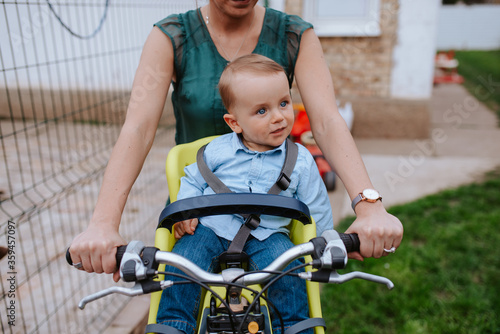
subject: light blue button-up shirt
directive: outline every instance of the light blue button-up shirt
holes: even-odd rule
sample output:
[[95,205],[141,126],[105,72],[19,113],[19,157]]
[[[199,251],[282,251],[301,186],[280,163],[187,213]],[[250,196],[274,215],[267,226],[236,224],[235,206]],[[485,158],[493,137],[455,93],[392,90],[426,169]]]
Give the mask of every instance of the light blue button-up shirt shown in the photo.
[[[276,181],[282,169],[286,153],[285,143],[275,149],[263,152],[252,151],[245,147],[236,133],[230,133],[219,137],[210,142],[205,149],[204,156],[208,168],[232,191],[238,193],[267,193]],[[280,195],[295,198],[302,201],[309,207],[311,215],[316,220],[318,237],[324,230],[333,229],[333,220],[331,208],[326,188],[321,178],[313,157],[305,147],[298,144],[299,149],[297,161],[291,177],[291,182],[288,190],[282,191]],[[213,190],[209,187],[200,173],[196,163],[185,167],[185,176],[181,180],[181,184],[177,199],[181,199],[204,195],[214,194]],[[228,240],[233,240],[244,221],[240,215],[219,215],[200,218],[200,223],[210,228],[219,236]],[[266,215],[262,215],[259,227],[250,233],[257,239],[262,240],[277,232],[289,233],[286,227],[291,220],[285,218]]]

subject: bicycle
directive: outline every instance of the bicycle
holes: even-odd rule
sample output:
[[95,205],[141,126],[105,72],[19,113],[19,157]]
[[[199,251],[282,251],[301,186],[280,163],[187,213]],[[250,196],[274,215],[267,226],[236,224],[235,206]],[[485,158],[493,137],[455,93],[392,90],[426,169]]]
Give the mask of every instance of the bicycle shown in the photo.
[[[157,270],[160,264],[172,265],[187,274],[182,276],[185,280],[202,286],[207,292],[202,300],[197,333],[254,333],[271,334],[272,330],[268,308],[274,307],[264,294],[268,287],[279,278],[292,272],[295,268],[283,272],[283,268],[296,259],[305,256],[311,256],[312,260],[304,264],[306,271],[297,274],[300,278],[308,281],[340,284],[357,278],[384,284],[391,290],[395,285],[387,278],[361,272],[352,272],[340,275],[337,270],[346,268],[348,252],[359,251],[359,240],[355,234],[342,234],[330,229],[318,237],[293,247],[278,257],[264,270],[248,272],[241,268],[226,268],[219,274],[206,272],[193,263],[177,254],[159,250],[154,247],[145,247],[141,241],[132,241],[126,246],[119,247],[116,256],[121,278],[127,282],[135,282],[134,287],[112,287],[83,298],[79,304],[81,310],[88,303],[113,293],[135,296],[163,290],[172,286],[175,282],[168,280],[154,280],[159,274],[170,274]],[[309,225],[313,222],[306,205],[297,199],[277,195],[259,194],[242,194],[228,193],[182,199],[174,202],[165,208],[160,217],[159,225],[171,228],[178,221],[211,215],[230,214],[262,214],[279,216],[293,219]],[[291,327],[285,332],[280,318],[283,333],[287,334],[296,333],[304,329],[318,326],[326,327],[321,318],[313,318]],[[155,323],[146,328],[146,332],[166,333]],[[66,256],[68,263],[72,264],[68,251]]]

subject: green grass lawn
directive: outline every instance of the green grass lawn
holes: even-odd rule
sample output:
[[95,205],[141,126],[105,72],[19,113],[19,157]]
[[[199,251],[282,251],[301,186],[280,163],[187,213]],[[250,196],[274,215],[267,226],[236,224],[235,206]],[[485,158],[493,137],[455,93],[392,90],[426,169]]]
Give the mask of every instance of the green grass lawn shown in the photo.
[[493,51],[455,51],[455,58],[459,61],[458,72],[464,77],[465,81],[464,85],[472,95],[484,103],[497,114],[500,120],[500,49]]
[[[390,212],[400,218],[405,228],[404,241],[395,254],[381,259],[367,259],[364,263],[351,259],[345,272],[357,270],[388,277],[396,286],[390,292],[385,286],[361,280],[354,280],[341,285],[323,285],[322,292],[323,311],[329,333],[481,333],[500,333],[500,170],[489,174],[482,183],[468,185],[429,196],[408,204],[390,208]],[[353,218],[345,220],[339,229],[343,232]]]

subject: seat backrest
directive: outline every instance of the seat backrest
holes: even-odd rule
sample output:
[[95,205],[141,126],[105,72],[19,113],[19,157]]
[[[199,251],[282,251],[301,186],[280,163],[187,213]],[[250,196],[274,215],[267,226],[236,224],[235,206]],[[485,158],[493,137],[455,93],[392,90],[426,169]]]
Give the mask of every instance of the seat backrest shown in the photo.
[[166,171],[169,194],[171,203],[172,202],[176,201],[178,192],[180,187],[180,180],[183,175],[184,177],[184,168],[192,163],[196,162],[196,155],[199,148],[208,143],[218,136],[212,136],[210,137],[205,137],[190,143],[182,144],[176,146],[171,149],[167,157],[166,164]]

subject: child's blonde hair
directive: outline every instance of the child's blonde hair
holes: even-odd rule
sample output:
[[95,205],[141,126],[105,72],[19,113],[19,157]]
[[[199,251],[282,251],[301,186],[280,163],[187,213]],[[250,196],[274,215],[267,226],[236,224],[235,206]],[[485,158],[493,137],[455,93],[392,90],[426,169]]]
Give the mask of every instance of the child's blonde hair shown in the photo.
[[281,65],[266,57],[258,54],[248,54],[250,55],[245,55],[238,58],[229,63],[224,70],[221,75],[218,86],[220,95],[225,108],[229,111],[234,102],[235,98],[234,93],[231,87],[235,75],[239,73],[247,73],[267,75],[271,75],[279,73],[286,73]]

